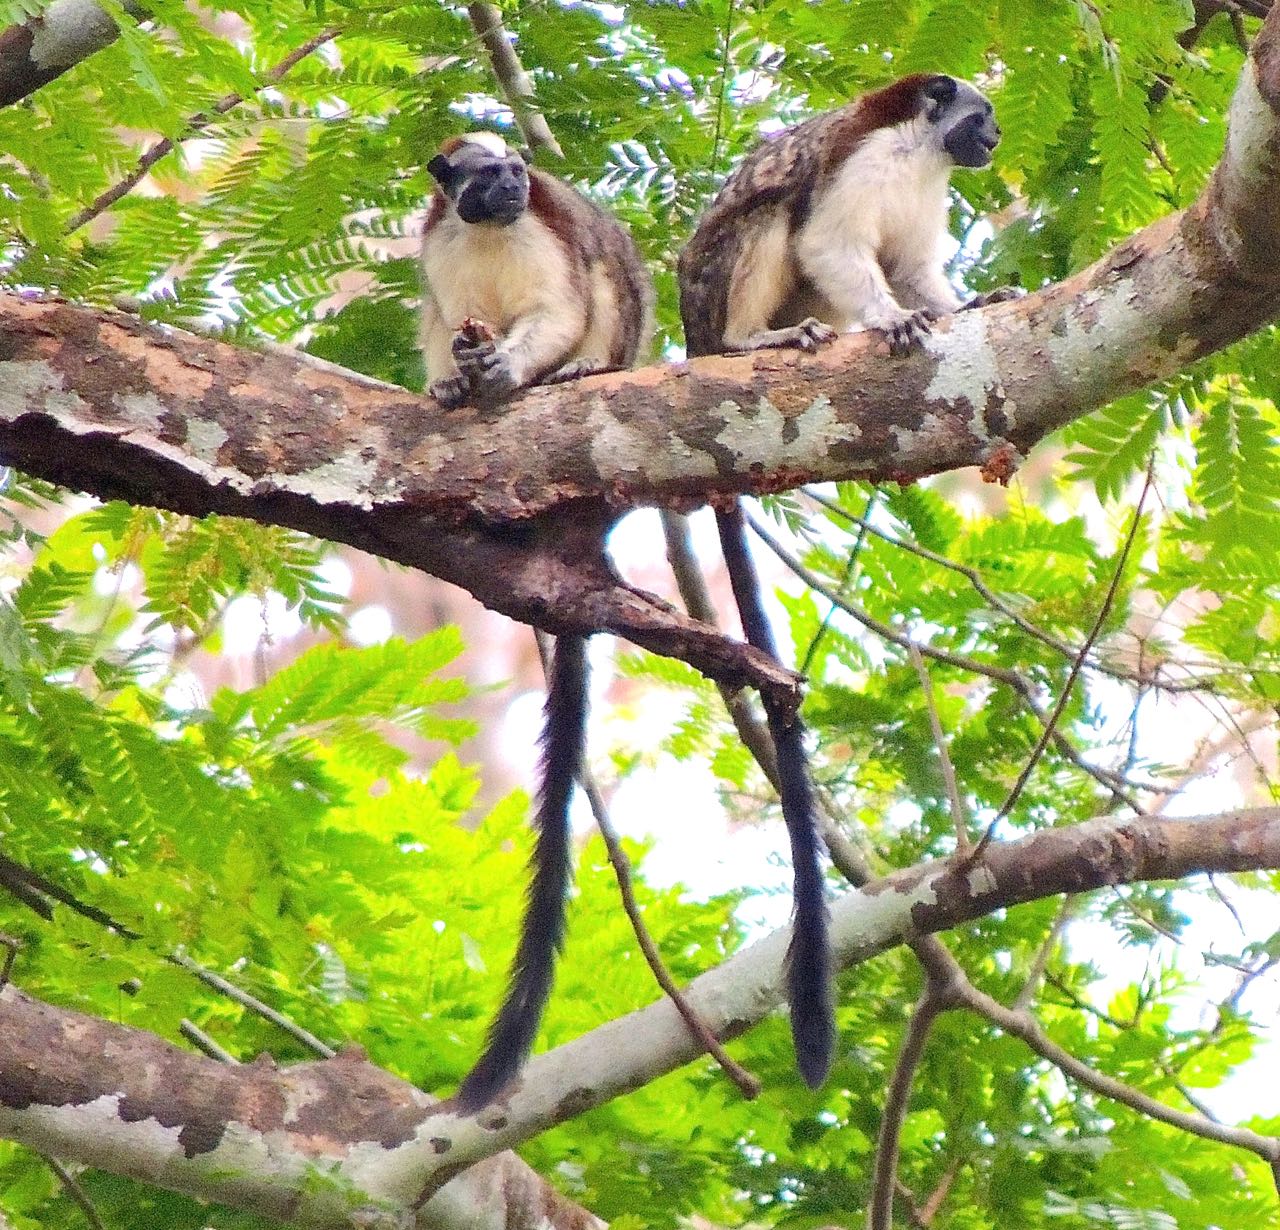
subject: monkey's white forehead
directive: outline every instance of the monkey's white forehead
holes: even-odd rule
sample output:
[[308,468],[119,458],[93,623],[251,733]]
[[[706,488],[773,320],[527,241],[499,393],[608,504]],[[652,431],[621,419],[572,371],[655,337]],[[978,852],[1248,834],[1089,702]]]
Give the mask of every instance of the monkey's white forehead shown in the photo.
[[461,140],[466,143],[480,146],[496,156],[505,158],[513,153],[501,137],[491,132],[480,131],[462,135]]

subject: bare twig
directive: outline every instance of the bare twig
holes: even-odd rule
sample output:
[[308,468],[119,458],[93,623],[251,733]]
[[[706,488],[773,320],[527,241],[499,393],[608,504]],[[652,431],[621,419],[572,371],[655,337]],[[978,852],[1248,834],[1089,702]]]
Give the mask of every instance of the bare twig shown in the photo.
[[1073,688],[1090,650],[1100,634],[1109,615],[1126,568],[1141,522],[1144,505],[1153,485],[1154,457],[1149,462],[1142,490],[1133,514],[1132,522],[1116,563],[1111,580],[1093,625],[1070,670],[1041,736],[995,818],[990,823],[972,856],[976,860],[989,843],[999,822],[1010,814],[1044,752],[1070,699]]
[[918,1211],[919,1222],[925,1227],[931,1226],[947,1197],[961,1167],[960,1157],[953,1157],[947,1166],[941,1178],[928,1198]]
[[53,919],[51,900],[65,905],[75,912],[129,939],[140,938],[137,934],[97,907],[82,901],[69,891],[40,873],[0,854],[0,886],[47,920]]
[[[880,487],[875,487],[869,496],[860,522],[857,535],[848,555],[843,573],[837,586],[837,592],[843,595],[848,587],[866,544],[871,519],[880,495]],[[831,603],[819,627],[811,639],[799,668],[800,674],[807,676],[814,657],[823,639],[828,632],[838,607]]]
[[531,81],[512,45],[503,24],[501,11],[491,3],[468,3],[467,11],[472,25],[489,56],[492,69],[526,143],[532,148],[544,148],[562,160],[564,154],[545,117],[532,102],[535,92]]
[[82,1211],[89,1226],[94,1230],[106,1230],[106,1227],[93,1204],[75,1177],[65,1165],[50,1155],[41,1152],[41,1157],[57,1177],[67,1194]]
[[911,642],[908,647],[908,655],[920,681],[933,738],[939,755],[942,774],[950,805],[958,852],[967,853],[972,845],[968,831],[968,818],[959,790],[955,772],[938,712],[931,678],[916,643]]
[[[185,132],[181,138],[163,138],[144,152],[134,170],[100,195],[89,205],[73,216],[66,225],[64,234],[72,234],[98,216],[133,189],[157,162],[173,150],[180,141],[196,135],[213,123],[214,119],[244,102],[245,96],[232,93],[217,101],[208,112],[197,113],[188,119]],[[265,88],[279,82],[298,62],[341,34],[339,27],[328,27],[304,42],[264,75],[260,88]]]
[[[989,586],[978,569],[961,563],[910,540],[888,532],[848,511],[837,501],[816,490],[805,488],[804,492],[810,500],[858,529],[859,534],[870,534],[895,547],[964,577],[989,606],[1007,618],[1026,634],[1072,661],[1078,656],[1079,650],[1057,636],[1029,620],[1012,604],[1004,599]],[[1199,677],[1186,680],[1164,680],[1141,670],[1130,671],[1093,657],[1086,664],[1091,668],[1116,679],[1149,687],[1155,690],[1173,693],[1203,690],[1213,682],[1212,678]]]
[[901,1130],[907,1114],[911,1090],[930,1030],[939,1015],[953,1004],[952,983],[941,983],[928,973],[924,988],[911,1017],[886,1094],[877,1143],[868,1224],[869,1230],[893,1230],[893,1198],[897,1182]]
[[[1061,732],[1049,727],[1048,715],[1035,699],[1031,685],[1016,671],[925,643],[917,647],[924,657],[1001,682],[1013,689],[1027,708],[1048,731],[1056,750],[1083,772],[1093,778],[1137,812],[1144,810],[1127,788],[1130,784],[1115,774],[1090,763]],[[815,574],[796,559],[762,526],[754,518],[747,518],[752,530],[789,569],[807,585],[876,635],[906,651],[913,642],[909,636],[875,618],[858,605],[838,595]]]
[[179,1025],[180,1032],[200,1050],[207,1055],[223,1063],[236,1064],[240,1062],[236,1057],[220,1045],[207,1033],[187,1018],[182,1018]]
[[1248,1129],[1216,1123],[1202,1115],[1176,1110],[1125,1083],[1097,1071],[1048,1038],[1037,1021],[1029,1013],[1015,1012],[966,982],[953,991],[960,1004],[993,1023],[1010,1036],[1016,1037],[1079,1084],[1144,1115],[1203,1139],[1242,1148],[1254,1153],[1274,1168],[1280,1163],[1280,1139],[1259,1134]]
[[333,1058],[337,1051],[277,1010],[181,953],[174,953],[167,960],[191,973],[200,981],[223,994],[276,1026],[314,1053],[324,1058]]
[[[735,1084],[746,1099],[754,1099],[761,1091],[761,1082],[728,1054],[718,1039],[690,1004],[668,969],[646,925],[635,893],[630,861],[614,828],[601,792],[584,762],[577,779],[589,802],[594,818],[605,844],[618,886],[620,897],[641,951],[657,984],[672,1002],[689,1029]],[[551,658],[551,638],[535,628],[538,650],[545,670],[549,669]]]
[[22,946],[21,940],[4,932],[0,932],[0,946],[4,947],[6,951],[0,971],[0,991],[8,984],[11,972],[18,952]]
[[1013,1002],[1012,1009],[1019,1012],[1028,1010],[1046,973],[1048,962],[1074,912],[1076,897],[1066,897],[1032,960],[1027,977]]

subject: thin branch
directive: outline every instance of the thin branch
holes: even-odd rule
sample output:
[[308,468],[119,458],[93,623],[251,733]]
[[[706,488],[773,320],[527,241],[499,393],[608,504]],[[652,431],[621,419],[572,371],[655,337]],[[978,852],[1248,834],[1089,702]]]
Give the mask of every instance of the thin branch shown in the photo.
[[193,974],[197,979],[253,1012],[276,1026],[314,1053],[324,1058],[333,1058],[337,1051],[277,1010],[181,953],[174,953],[166,959]]
[[1047,746],[1070,699],[1074,684],[1082,669],[1089,652],[1099,636],[1109,615],[1125,571],[1140,525],[1146,499],[1153,485],[1154,457],[1149,461],[1143,487],[1133,515],[1132,522],[1116,563],[1111,580],[1093,625],[1070,670],[1040,738],[996,817],[992,820],[972,856],[978,858],[989,843],[999,822],[1010,814]]
[[1018,1011],[1028,1010],[1038,991],[1040,985],[1045,976],[1049,960],[1075,910],[1077,898],[1068,896],[1064,900],[1041,944],[1034,955],[1026,978],[1012,1004],[1013,1010]]
[[[657,984],[671,1001],[690,1030],[748,1100],[756,1098],[762,1089],[761,1082],[728,1054],[716,1036],[690,1004],[668,969],[645,923],[635,892],[630,861],[614,828],[602,795],[584,760],[578,780],[589,802],[595,821],[603,839],[615,874],[621,899],[641,951]],[[550,637],[535,629],[539,653],[545,670],[550,665]]]
[[956,774],[950,757],[945,734],[943,730],[937,708],[932,681],[916,643],[911,641],[908,648],[908,655],[920,681],[933,739],[939,755],[942,774],[950,805],[958,852],[964,854],[970,850],[972,844],[968,831],[968,816],[959,791]]
[[501,11],[491,3],[467,3],[467,10],[472,26],[488,53],[492,69],[526,143],[532,148],[544,148],[563,160],[564,154],[546,119],[533,102],[534,88],[504,28]]
[[[232,93],[217,101],[208,112],[197,113],[189,118],[183,136],[179,138],[163,138],[144,152],[134,170],[100,195],[89,205],[73,216],[66,225],[64,234],[73,234],[132,190],[147,174],[153,166],[175,148],[178,143],[198,134],[211,125],[216,117],[224,114],[245,101],[245,96]],[[259,88],[266,88],[279,82],[298,62],[335,38],[342,32],[338,27],[328,27],[307,40],[266,73]]]
[[187,1018],[182,1018],[179,1024],[180,1033],[206,1055],[223,1063],[238,1064],[240,1060],[220,1045],[207,1033]]
[[1200,1138],[1245,1149],[1254,1153],[1274,1168],[1280,1161],[1280,1139],[1259,1134],[1248,1129],[1217,1123],[1200,1114],[1179,1111],[1120,1081],[1097,1071],[1048,1038],[1037,1021],[1027,1013],[1013,1011],[971,985],[956,986],[954,993],[960,1004],[990,1021],[1006,1033],[1021,1040],[1032,1050],[1079,1084],[1146,1116]]
[[[843,596],[852,578],[866,544],[871,519],[882,490],[877,486],[868,497],[855,541],[849,552],[843,573],[837,586],[837,592]],[[834,604],[830,604],[822,622],[811,639],[799,668],[800,674],[807,676],[813,659],[822,640],[828,632],[838,607]]]
[[[841,598],[814,573],[799,562],[752,517],[747,520],[754,532],[794,574],[827,600],[838,604],[845,613],[873,633],[906,651],[913,642],[909,636],[875,618],[855,603]],[[1005,684],[1014,690],[1028,709],[1045,728],[1049,726],[1047,714],[1035,699],[1031,685],[1018,672],[925,643],[918,646],[920,653],[925,657]],[[1129,783],[1124,779],[1087,761],[1068,739],[1058,731],[1050,728],[1049,732],[1056,750],[1083,772],[1092,777],[1137,812],[1142,813],[1144,809],[1128,791]]]
[[55,1158],[45,1153],[40,1153],[41,1158],[57,1177],[67,1194],[81,1210],[92,1230],[106,1230],[106,1226],[101,1219],[95,1207],[75,1177],[67,1167]]
[[17,954],[22,946],[22,941],[16,937],[0,931],[0,945],[6,950],[2,965],[0,965],[0,991],[8,983]]
[[[837,501],[814,489],[803,488],[805,495],[812,501],[858,529],[859,535],[866,533],[879,538],[886,543],[964,577],[989,606],[1007,618],[1025,633],[1070,661],[1079,655],[1078,649],[1030,620],[989,586],[978,569],[961,563],[912,541],[890,533],[848,511]],[[1125,670],[1093,656],[1088,662],[1089,667],[1116,679],[1172,693],[1202,690],[1209,687],[1215,677],[1173,681],[1159,679],[1155,673]]]
[[953,1157],[935,1188],[918,1212],[919,1221],[926,1227],[931,1226],[947,1197],[961,1167],[961,1158]]
[[955,1002],[950,984],[943,984],[926,975],[925,986],[910,1019],[887,1091],[879,1130],[874,1167],[871,1202],[868,1218],[868,1230],[893,1230],[893,1198],[897,1182],[901,1130],[907,1115],[911,1091],[930,1031],[938,1016]]
[[727,0],[725,19],[722,37],[720,71],[715,113],[710,165],[712,172],[718,168],[721,142],[723,135],[723,125],[730,73],[731,44],[736,4],[736,0]]

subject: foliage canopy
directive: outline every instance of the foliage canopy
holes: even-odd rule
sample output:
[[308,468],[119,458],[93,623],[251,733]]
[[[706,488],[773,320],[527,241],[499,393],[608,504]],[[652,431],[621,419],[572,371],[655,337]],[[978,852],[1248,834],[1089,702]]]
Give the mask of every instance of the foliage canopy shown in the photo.
[[[24,941],[16,977],[35,995],[178,1037],[187,1019],[237,1056],[303,1057],[300,1044],[171,963],[177,952],[225,974],[329,1042],[358,1039],[377,1062],[430,1090],[447,1090],[474,1056],[516,929],[526,807],[518,792],[480,815],[456,628],[363,648],[344,642],[345,602],[327,580],[325,545],[277,528],[86,503],[11,474],[0,513],[0,837],[3,849],[140,933],[132,942],[60,907],[50,922],[0,897],[0,928]],[[960,795],[976,828],[998,816],[1114,587],[1116,596],[1050,741],[1002,831],[1067,824],[1125,806],[1273,800],[1280,673],[1280,348],[1272,328],[1152,390],[1116,402],[1046,444],[1003,496],[956,476],[904,489],[856,485],[768,500],[766,528],[805,579],[781,596],[796,661],[806,664],[818,779],[880,867],[904,866],[954,849],[951,804],[909,640],[922,646]],[[511,123],[465,8],[427,1],[241,0],[211,9],[155,0],[143,26],[110,4],[122,37],[0,116],[0,280],[97,305],[129,296],[147,318],[256,341],[291,341],[337,363],[416,388],[414,239],[431,151],[461,127]],[[674,255],[718,181],[761,133],[912,70],[944,71],[988,82],[1005,136],[992,170],[956,177],[954,275],[972,289],[1060,280],[1145,223],[1192,200],[1222,150],[1226,109],[1244,54],[1225,14],[1188,36],[1196,12],[1180,0],[758,0],[600,5],[528,0],[504,12],[566,161],[539,160],[605,199],[629,223],[659,282],[661,343],[678,347]],[[837,1070],[817,1094],[798,1084],[784,1022],[773,1020],[734,1045],[766,1091],[747,1104],[709,1063],[695,1065],[534,1141],[526,1157],[598,1215],[661,1228],[693,1214],[724,1224],[861,1224],[885,1087],[921,980],[917,962],[900,950],[841,978]],[[1007,1003],[1031,980],[1036,1014],[1053,1038],[1093,1066],[1180,1107],[1201,1099],[1261,1132],[1280,1132],[1275,1094],[1218,1089],[1256,1053],[1280,955],[1271,874],[1229,884],[1151,885],[1019,908],[952,932],[947,942],[976,985]],[[1280,1225],[1274,1180],[1260,1160],[1186,1136],[1082,1090],[981,1017],[952,1012],[934,1027],[904,1133],[901,1179],[919,1204],[946,1184],[939,1227],[1192,1230]],[[582,847],[570,941],[542,1041],[550,1046],[653,997],[598,838]],[[622,779],[647,763],[699,762],[715,775],[735,818],[771,812],[768,791],[710,687],[683,666],[624,651],[619,674],[680,698],[682,718],[661,741],[594,749],[605,776]],[[185,686],[237,598],[282,595],[317,642],[256,687],[203,694]],[[646,921],[678,978],[709,967],[744,940],[751,909],[642,885]],[[84,1173],[78,1181],[106,1227],[252,1227],[263,1223],[101,1173]],[[86,1215],[38,1155],[0,1142],[0,1210],[14,1227],[87,1226]],[[83,223],[79,216],[160,136],[180,143],[139,188]],[[262,74],[330,25],[341,32],[264,90]],[[405,731],[433,741],[430,767],[406,775]],[[0,2],[0,29],[47,6]]]

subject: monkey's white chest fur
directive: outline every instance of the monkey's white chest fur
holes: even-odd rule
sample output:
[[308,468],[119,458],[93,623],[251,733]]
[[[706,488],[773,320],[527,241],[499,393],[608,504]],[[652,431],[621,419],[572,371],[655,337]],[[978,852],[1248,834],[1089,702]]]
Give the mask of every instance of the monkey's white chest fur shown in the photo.
[[809,224],[843,230],[874,247],[885,265],[886,257],[915,255],[917,259],[934,259],[939,238],[945,232],[948,203],[947,186],[951,164],[942,151],[931,145],[920,145],[899,129],[875,131],[842,165]]
[[539,219],[526,213],[510,226],[497,227],[448,222],[435,229],[424,247],[424,269],[429,271],[429,290],[445,320],[455,325],[467,317],[482,319],[504,334],[516,320],[567,294],[563,273],[565,263],[556,237]]

